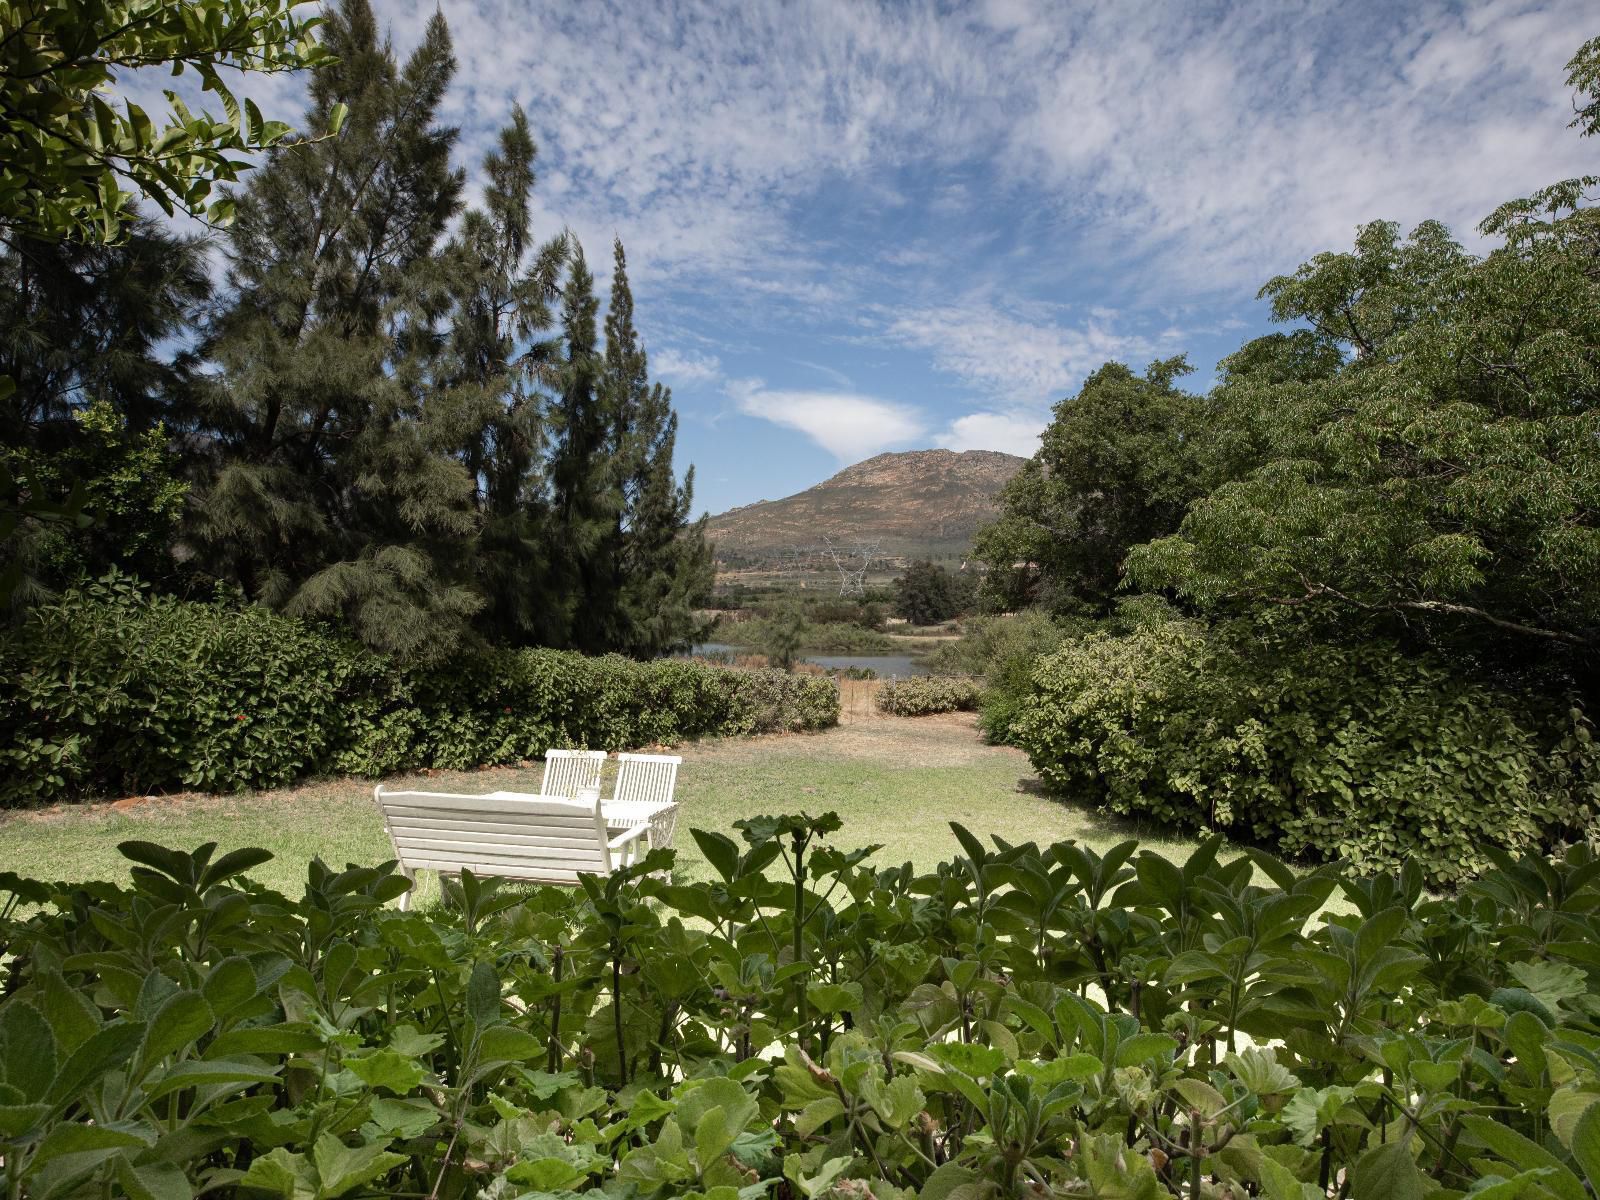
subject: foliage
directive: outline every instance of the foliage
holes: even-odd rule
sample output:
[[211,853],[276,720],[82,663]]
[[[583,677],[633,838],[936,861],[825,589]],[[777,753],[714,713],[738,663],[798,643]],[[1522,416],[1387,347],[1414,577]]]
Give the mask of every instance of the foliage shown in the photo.
[[1200,409],[1195,398],[1174,387],[1174,380],[1192,370],[1182,357],[1151,364],[1142,378],[1120,363],[1108,363],[1086,380],[1077,395],[1058,402],[1037,452],[1001,491],[998,520],[978,533],[974,555],[989,565],[983,584],[991,608],[1016,609],[1038,602],[1060,613],[1107,611],[1118,585],[1127,548],[1176,530],[1189,501],[1200,493],[1192,456]]
[[1451,665],[1374,638],[1348,647],[1328,643],[1294,620],[1272,629],[1235,622],[1210,631],[1190,622],[1168,620],[1119,636],[1095,632],[1038,663],[1028,704],[1011,721],[1011,733],[1053,791],[1181,830],[1222,830],[1290,855],[1348,859],[1365,871],[1416,863],[1432,884],[1458,880],[1482,868],[1495,846],[1521,851],[1579,835],[1600,813],[1600,753],[1577,701],[1473,681]]
[[276,786],[310,775],[335,771],[375,775],[426,767],[461,768],[535,758],[554,746],[630,747],[707,736],[824,728],[838,720],[838,694],[831,680],[772,672],[728,670],[676,661],[646,662],[545,650],[481,649],[457,655],[447,667],[398,662],[264,609],[146,597],[125,582],[112,581],[40,607],[25,625],[0,642],[0,807],[27,807],[78,796],[182,787],[220,791]]
[[[101,399],[74,414],[79,435],[58,453],[46,456],[20,448],[0,449],[13,477],[24,477],[38,494],[62,502],[76,491],[91,522],[82,530],[58,521],[33,523],[25,535],[4,543],[4,555],[27,567],[37,583],[55,587],[116,568],[150,580],[161,580],[172,573],[171,547],[181,520],[186,485],[174,476],[175,464],[160,425],[135,436],[110,404]],[[36,599],[35,589],[18,590],[18,599],[26,603]]]
[[307,126],[316,127],[341,104],[350,112],[340,139],[285,143],[237,196],[238,218],[227,239],[231,270],[224,300],[209,314],[200,352],[210,369],[192,390],[196,515],[186,534],[198,567],[280,612],[341,622],[371,648],[412,659],[440,659],[479,635],[500,643],[652,655],[690,643],[697,630],[691,607],[710,583],[703,532],[689,522],[693,480],[674,476],[675,422],[669,391],[650,382],[619,244],[604,344],[597,329],[599,302],[581,246],[567,233],[538,244],[533,227],[536,149],[526,114],[516,108],[481,166],[481,201],[465,208],[466,174],[450,163],[457,131],[440,123],[455,65],[448,27],[436,12],[409,58],[397,61],[367,0],[345,0],[328,15],[324,40],[340,61],[313,76]]
[[927,560],[911,562],[895,583],[896,594],[895,613],[915,625],[924,626],[936,625],[955,617],[970,608],[973,600],[971,577],[953,573]]
[[774,667],[791,672],[806,638],[807,627],[804,615],[797,606],[778,611],[759,623],[749,623],[748,635],[752,645],[767,657]]
[[0,1138],[9,1196],[182,1195],[544,1197],[583,1194],[721,1200],[777,1194],[825,1200],[1062,1197],[1307,1200],[1336,1188],[1353,1199],[1581,1197],[1600,1183],[1600,999],[1595,982],[1600,863],[1581,847],[1559,860],[1505,858],[1454,898],[1428,897],[1419,870],[1364,881],[1326,869],[1301,878],[1265,854],[1222,863],[1216,838],[1176,865],[1127,841],[1100,857],[1073,843],[990,847],[958,826],[962,855],[921,876],[830,845],[839,819],[800,814],[741,822],[742,841],[695,829],[716,876],[697,886],[656,879],[671,852],[571,891],[516,892],[464,871],[444,909],[401,914],[387,904],[408,886],[389,865],[332,871],[314,862],[298,901],[248,882],[266,853],[124,843],[132,882],[73,885],[2,879],[0,1030],[6,1104]]
[[712,628],[712,635],[736,645],[752,647],[776,659],[781,656],[774,653],[773,647],[794,637],[798,639],[793,647],[792,656],[798,656],[800,652],[877,655],[894,652],[897,644],[883,633],[856,623],[836,621],[811,621],[812,609],[796,605],[777,606],[763,616],[738,622],[720,622]]
[[[1504,205],[1480,226],[1498,244],[1484,257],[1468,254],[1437,222],[1424,222],[1405,238],[1391,221],[1363,226],[1350,253],[1325,253],[1262,288],[1278,320],[1306,322],[1301,334],[1340,357],[1339,369],[1292,377],[1254,370],[1227,380],[1213,397],[1216,479],[1176,531],[1130,553],[1129,576],[1142,587],[1172,589],[1205,608],[1264,603],[1331,609],[1349,622],[1401,618],[1433,643],[1501,645],[1512,662],[1546,650],[1592,662],[1600,639],[1600,457],[1592,452],[1600,426],[1600,280],[1592,269],[1600,230],[1580,179]],[[1585,134],[1597,102],[1594,42],[1570,66]]]
[[980,676],[983,680],[981,708],[985,734],[994,742],[1010,742],[1012,720],[1027,707],[1033,686],[1033,672],[1039,660],[1059,648],[1074,629],[1036,608],[1008,616],[976,616],[963,621],[961,640],[938,648],[928,660],[929,669],[936,675]]
[[[221,69],[274,74],[328,63],[329,51],[313,39],[318,19],[301,0],[90,0],[65,5],[42,0],[7,0],[0,15],[7,36],[0,40],[0,227],[40,237],[114,242],[138,197],[150,199],[170,215],[178,210],[224,223],[232,213],[231,199],[210,199],[214,182],[235,180],[251,164],[241,156],[279,143],[288,132],[287,124],[266,119],[250,99],[238,100],[222,82]],[[192,112],[173,90],[165,93],[171,110],[159,127],[133,100],[117,105],[111,93],[123,72],[164,68],[174,76],[192,70],[223,107],[224,117]],[[337,133],[338,116],[328,125]]]
[[943,675],[931,675],[892,680],[880,686],[875,697],[876,708],[883,713],[902,716],[918,716],[959,711],[972,711],[978,707],[983,695],[982,683],[977,679]]

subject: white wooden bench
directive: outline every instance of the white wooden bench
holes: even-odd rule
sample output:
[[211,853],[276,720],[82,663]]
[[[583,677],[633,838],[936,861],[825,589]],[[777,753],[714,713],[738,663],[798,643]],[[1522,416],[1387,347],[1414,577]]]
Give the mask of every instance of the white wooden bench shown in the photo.
[[599,788],[607,753],[603,750],[580,750],[552,749],[546,752],[544,771],[539,792],[543,795],[576,798],[584,788]]
[[678,809],[674,796],[676,773],[683,760],[680,756],[618,753],[619,767],[612,797],[603,804],[606,821],[614,828],[648,826],[651,832],[651,848],[671,848]]
[[[505,793],[474,795],[412,791],[386,791],[380,783],[374,793],[402,873],[415,884],[416,871],[425,869],[453,875],[465,868],[479,875],[503,877],[544,884],[578,886],[580,873],[605,874],[631,863],[644,852],[649,825],[610,831],[599,804],[554,796]],[[412,891],[400,899],[401,910],[409,909]]]

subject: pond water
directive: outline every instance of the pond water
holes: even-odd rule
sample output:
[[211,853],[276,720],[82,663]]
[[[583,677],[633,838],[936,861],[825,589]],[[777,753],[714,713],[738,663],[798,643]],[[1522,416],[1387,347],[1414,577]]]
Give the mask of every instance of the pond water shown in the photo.
[[[838,655],[812,653],[801,656],[803,661],[828,669],[846,669],[852,667],[874,670],[879,678],[902,677],[928,674],[926,668],[908,655]],[[690,653],[694,655],[750,653],[749,649],[724,643],[709,642],[692,646]]]

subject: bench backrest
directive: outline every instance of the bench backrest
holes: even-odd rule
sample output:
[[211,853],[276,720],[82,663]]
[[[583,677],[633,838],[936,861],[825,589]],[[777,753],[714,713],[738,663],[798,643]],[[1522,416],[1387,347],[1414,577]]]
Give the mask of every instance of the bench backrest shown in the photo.
[[546,796],[575,798],[583,788],[600,786],[602,772],[607,755],[603,750],[589,751],[553,749],[546,752],[544,771],[539,793]]
[[676,774],[683,759],[679,756],[620,753],[618,757],[619,767],[615,788],[614,800],[621,801],[670,802],[673,798]]
[[605,823],[598,805],[559,797],[515,794],[473,795],[411,791],[387,791],[380,784],[374,792],[401,867],[408,873],[420,868],[455,874],[465,867],[477,874],[577,886],[579,872],[603,874],[612,870]]

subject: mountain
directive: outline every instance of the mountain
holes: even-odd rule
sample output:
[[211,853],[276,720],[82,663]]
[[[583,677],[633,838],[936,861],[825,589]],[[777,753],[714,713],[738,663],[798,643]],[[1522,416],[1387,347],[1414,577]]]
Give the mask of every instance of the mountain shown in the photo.
[[937,449],[881,454],[857,464],[800,493],[778,500],[765,500],[710,517],[708,532],[720,570],[757,569],[824,555],[829,538],[845,554],[876,542],[878,555],[889,560],[960,557],[968,552],[976,529],[994,518],[997,494],[1025,462],[1023,458],[995,451]]

